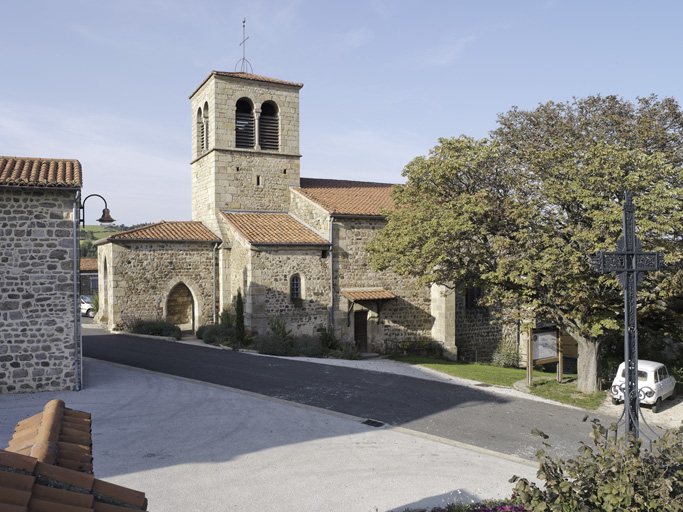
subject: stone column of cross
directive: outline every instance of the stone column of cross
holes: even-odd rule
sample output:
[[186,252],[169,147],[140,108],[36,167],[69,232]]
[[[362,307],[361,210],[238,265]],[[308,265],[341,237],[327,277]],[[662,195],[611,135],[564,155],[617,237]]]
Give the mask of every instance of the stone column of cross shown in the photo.
[[617,251],[609,252],[598,251],[592,259],[594,268],[601,273],[616,272],[624,292],[624,320],[625,324],[624,337],[625,367],[626,374],[625,379],[624,408],[625,430],[633,433],[638,438],[638,417],[639,405],[637,373],[638,369],[637,291],[637,285],[642,281],[642,272],[658,270],[663,262],[663,254],[658,251],[652,252],[643,252],[641,242],[635,233],[635,209],[632,199],[632,192],[627,190],[624,194],[624,199],[622,220],[623,226],[623,236],[618,240]]

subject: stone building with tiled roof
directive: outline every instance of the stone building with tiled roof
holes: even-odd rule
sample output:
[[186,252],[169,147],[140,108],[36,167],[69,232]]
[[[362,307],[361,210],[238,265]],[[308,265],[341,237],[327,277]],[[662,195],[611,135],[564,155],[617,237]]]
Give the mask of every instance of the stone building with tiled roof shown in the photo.
[[0,393],[69,390],[79,389],[80,383],[80,312],[78,290],[77,222],[82,182],[81,164],[76,160],[12,157],[0,156],[0,293]]
[[436,339],[454,354],[453,297],[436,288],[431,290],[390,271],[378,272],[371,267],[365,247],[385,222],[383,211],[392,207],[391,184],[300,177],[299,126],[299,91],[304,85],[250,74],[212,71],[190,96],[192,107],[192,222],[160,223],[99,240],[100,307],[99,320],[113,328],[123,315],[169,318],[190,330],[215,321],[221,310],[232,307],[239,291],[244,297],[246,326],[254,337],[266,333],[271,317],[281,317],[295,333],[314,335],[318,326],[332,326],[337,337],[361,350],[382,352],[396,343]]

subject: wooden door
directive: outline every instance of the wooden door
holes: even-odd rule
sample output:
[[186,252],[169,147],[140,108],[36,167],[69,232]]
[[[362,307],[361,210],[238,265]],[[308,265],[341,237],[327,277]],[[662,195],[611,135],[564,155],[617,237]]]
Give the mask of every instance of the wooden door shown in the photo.
[[354,337],[356,348],[361,352],[368,352],[367,341],[368,338],[367,333],[367,318],[368,312],[364,310],[354,312]]

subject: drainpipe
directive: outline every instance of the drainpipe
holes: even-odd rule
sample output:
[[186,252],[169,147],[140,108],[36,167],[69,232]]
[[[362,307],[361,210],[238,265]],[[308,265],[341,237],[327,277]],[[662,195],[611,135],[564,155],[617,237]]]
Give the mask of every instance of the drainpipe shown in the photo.
[[330,326],[332,334],[334,334],[334,266],[334,253],[333,230],[333,225],[334,217],[330,214],[329,228],[330,250]]
[[213,323],[216,324],[216,284],[217,286],[216,279],[216,250],[219,244],[217,241],[214,245],[213,250],[213,297],[212,307],[213,315]]
[[78,190],[74,199],[73,208],[73,232],[74,270],[73,294],[74,300],[74,352],[76,379],[76,390],[80,391],[82,387],[82,355],[80,305],[80,290],[78,289],[80,265],[80,249],[79,245],[80,231],[80,224],[79,220],[81,192]]

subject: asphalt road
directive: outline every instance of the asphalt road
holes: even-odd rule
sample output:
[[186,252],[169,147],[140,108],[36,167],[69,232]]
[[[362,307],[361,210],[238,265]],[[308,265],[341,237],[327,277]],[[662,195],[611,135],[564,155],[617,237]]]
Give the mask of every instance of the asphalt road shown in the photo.
[[[487,391],[486,387],[473,387],[358,369],[312,363],[291,359],[268,357],[153,339],[110,334],[83,326],[84,356],[97,359],[216,384],[365,418],[496,451],[530,459],[541,446],[541,440],[529,433],[534,427],[550,435],[551,454],[566,457],[576,456],[580,441],[590,443],[590,424],[584,421],[584,411],[527,399],[505,396]],[[613,420],[601,418],[606,425]]]

